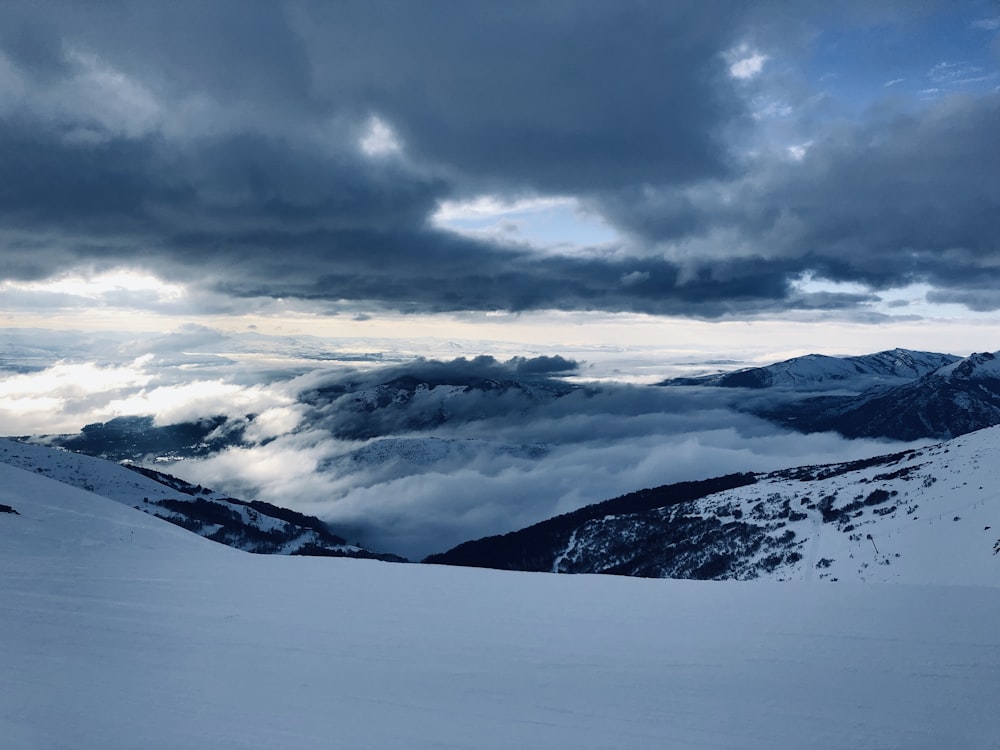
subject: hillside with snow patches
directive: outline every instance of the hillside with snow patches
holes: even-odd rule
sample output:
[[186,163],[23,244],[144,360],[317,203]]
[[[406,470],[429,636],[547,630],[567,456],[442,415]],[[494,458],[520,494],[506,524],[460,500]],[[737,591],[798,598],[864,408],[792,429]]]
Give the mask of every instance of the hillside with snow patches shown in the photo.
[[319,519],[258,501],[246,502],[147,468],[121,465],[101,459],[57,449],[0,438],[0,463],[23,469],[136,508],[219,543],[256,553],[365,557],[401,561],[399,556],[377,553],[349,543],[335,534]]
[[630,748],[696,747],[708,750],[769,750],[795,747],[993,750],[1000,734],[996,700],[1000,687],[1000,588],[991,587],[799,582],[708,582],[521,573],[337,558],[252,555],[211,542],[134,508],[5,463],[0,465],[0,520],[0,644],[0,745],[31,749],[137,747],[154,750],[274,748]]
[[666,578],[811,580],[996,585],[1000,580],[1000,461],[1000,426],[923,448],[844,464],[805,467],[762,474],[746,474],[646,490],[575,511],[515,532],[466,543],[427,560],[431,562],[508,569],[579,573],[605,573]]

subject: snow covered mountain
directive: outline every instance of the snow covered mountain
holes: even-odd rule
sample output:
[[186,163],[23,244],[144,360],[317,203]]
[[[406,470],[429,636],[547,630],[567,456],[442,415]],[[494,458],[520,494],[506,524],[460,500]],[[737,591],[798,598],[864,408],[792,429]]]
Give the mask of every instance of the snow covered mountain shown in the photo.
[[978,353],[943,366],[911,382],[891,387],[875,388],[856,396],[833,396],[808,399],[775,408],[765,408],[755,413],[798,430],[807,432],[836,431],[847,437],[885,437],[902,440],[927,438],[946,439],[1000,423],[1000,358],[994,353]]
[[694,385],[736,388],[789,388],[804,389],[847,388],[862,390],[881,384],[898,384],[915,379],[961,359],[955,355],[897,349],[867,355],[840,357],[812,354],[761,367],[747,368],[729,372],[702,376],[677,378],[665,381],[661,385]]
[[0,504],[16,512],[0,512],[0,697],[0,745],[33,749],[134,747],[152,750],[367,748],[590,749],[696,747],[706,750],[769,750],[807,745],[829,750],[879,748],[992,750],[1000,733],[996,699],[1000,690],[1000,588],[971,586],[709,582],[626,579],[612,576],[558,576],[342,559],[251,555],[213,543],[132,507],[0,462]]
[[[996,354],[979,353],[963,359],[949,355],[897,349],[877,354],[843,358],[810,355],[767,366],[714,375],[665,381],[662,385],[678,386],[693,385],[775,392],[747,399],[740,408],[800,432],[834,431],[850,438],[873,437],[909,441],[927,438],[946,439],[1000,423],[1000,368]],[[835,394],[814,395],[817,391],[841,391]]]
[[216,542],[254,553],[355,557],[402,561],[398,556],[375,552],[350,544],[335,534],[319,519],[259,501],[247,502],[190,484],[167,474],[136,466],[124,466],[101,459],[60,450],[0,438],[0,462],[117,501],[163,519]]
[[645,490],[582,509],[512,533],[471,542],[428,558],[427,562],[521,570],[578,573],[611,573],[635,576],[706,579],[837,580],[995,585],[1000,579],[1000,462],[1000,427],[993,427],[933,446],[846,464],[805,467],[758,475],[742,474]]

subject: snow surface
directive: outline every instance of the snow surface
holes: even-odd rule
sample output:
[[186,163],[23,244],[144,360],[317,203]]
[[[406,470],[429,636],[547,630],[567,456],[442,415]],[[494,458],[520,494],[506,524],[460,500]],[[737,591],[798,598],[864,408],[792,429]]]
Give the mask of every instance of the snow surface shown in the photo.
[[113,462],[60,449],[0,438],[0,463],[31,471],[50,478],[133,506],[141,502],[144,497],[153,500],[176,498],[179,493],[175,490]]
[[0,513],[0,644],[0,746],[14,748],[625,748],[964,748],[994,750],[1000,745],[1000,589],[994,587],[753,582],[699,582],[519,573],[344,559],[258,556],[223,547],[124,505],[5,464],[0,464],[0,500],[21,514]]

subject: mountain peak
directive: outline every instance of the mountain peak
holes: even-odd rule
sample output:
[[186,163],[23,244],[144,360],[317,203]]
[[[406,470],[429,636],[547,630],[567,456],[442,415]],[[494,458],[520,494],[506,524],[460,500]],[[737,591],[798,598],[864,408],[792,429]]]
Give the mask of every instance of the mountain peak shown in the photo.
[[891,387],[873,387],[861,394],[807,399],[796,404],[761,410],[758,414],[798,430],[809,432],[835,431],[849,438],[882,437],[904,440],[928,438],[946,439],[994,425],[1000,424],[1000,359],[996,354],[984,352],[950,362],[922,376]]
[[972,354],[966,358],[944,366],[935,371],[932,375],[936,377],[963,378],[976,380],[1000,378],[1000,360],[995,353],[982,352]]
[[962,359],[953,355],[897,348],[872,354],[842,357],[813,353],[761,367],[745,368],[729,372],[696,377],[680,378],[665,381],[660,385],[697,385],[736,388],[808,388],[815,389],[848,388],[859,392],[875,385],[898,385],[923,376]]

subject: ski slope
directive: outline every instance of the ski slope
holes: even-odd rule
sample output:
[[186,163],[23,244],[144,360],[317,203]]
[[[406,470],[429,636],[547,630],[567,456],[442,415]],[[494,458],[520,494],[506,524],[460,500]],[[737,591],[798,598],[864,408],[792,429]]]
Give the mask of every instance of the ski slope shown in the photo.
[[995,750],[1000,744],[1000,589],[994,587],[788,582],[701,582],[521,573],[358,560],[251,555],[213,543],[127,506],[6,464],[0,464],[0,501],[20,514],[0,513],[0,747],[39,749],[172,748],[727,748],[744,750],[786,748],[957,748]]

